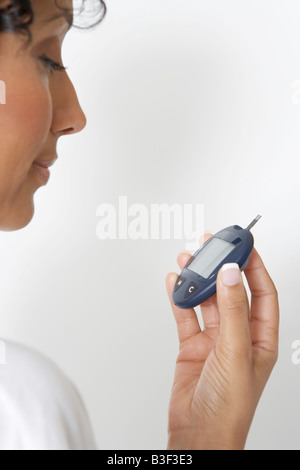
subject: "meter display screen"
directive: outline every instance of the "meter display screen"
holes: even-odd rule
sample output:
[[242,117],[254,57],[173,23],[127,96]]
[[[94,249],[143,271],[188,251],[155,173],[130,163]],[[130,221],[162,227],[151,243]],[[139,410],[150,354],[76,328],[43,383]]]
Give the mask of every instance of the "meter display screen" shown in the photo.
[[192,271],[206,279],[208,279],[217,267],[234,249],[236,246],[222,239],[217,238],[213,238],[199,253],[196,257],[187,268]]

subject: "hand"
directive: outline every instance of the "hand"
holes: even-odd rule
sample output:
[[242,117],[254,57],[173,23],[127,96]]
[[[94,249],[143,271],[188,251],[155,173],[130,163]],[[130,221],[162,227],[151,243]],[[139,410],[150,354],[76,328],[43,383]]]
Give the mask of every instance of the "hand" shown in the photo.
[[[174,273],[169,273],[166,279],[167,289],[177,326],[179,341],[179,350],[169,408],[169,432],[168,449],[178,450],[185,449],[243,449],[258,402],[277,359],[278,347],[279,308],[277,291],[257,251],[254,248],[245,274],[251,293],[251,310],[243,281],[243,276],[239,269],[219,271],[217,281],[217,294],[200,305],[204,326],[202,332],[194,309],[183,310],[175,306],[172,300],[172,292],[178,276]],[[183,251],[177,259],[181,271],[191,256]],[[226,285],[226,275],[231,277],[231,285]],[[204,238],[203,242],[212,236],[208,233]]]

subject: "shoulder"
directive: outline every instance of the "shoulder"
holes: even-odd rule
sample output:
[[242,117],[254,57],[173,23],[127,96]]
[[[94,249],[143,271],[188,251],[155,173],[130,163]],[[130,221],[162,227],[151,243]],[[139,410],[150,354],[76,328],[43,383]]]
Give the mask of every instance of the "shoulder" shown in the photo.
[[30,390],[30,395],[38,395],[42,398],[54,393],[60,396],[69,393],[76,393],[75,388],[71,382],[54,362],[41,353],[27,346],[8,341],[4,341],[5,351],[5,359],[4,363],[0,368],[0,387],[9,388],[13,393],[17,387],[22,386],[23,394]]
[[17,448],[70,449],[82,449],[95,447],[91,426],[82,400],[76,388],[55,363],[42,354],[29,347],[5,340],[2,344],[5,351],[5,362],[0,367],[0,448]]

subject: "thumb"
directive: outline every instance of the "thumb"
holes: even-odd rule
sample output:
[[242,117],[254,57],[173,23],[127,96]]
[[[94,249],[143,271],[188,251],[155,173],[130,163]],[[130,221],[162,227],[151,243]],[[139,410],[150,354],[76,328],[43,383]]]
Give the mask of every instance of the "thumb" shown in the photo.
[[238,265],[233,263],[223,265],[218,274],[217,283],[217,301],[220,318],[220,340],[223,345],[229,346],[232,351],[250,350],[252,345],[249,322],[249,306],[248,297],[243,282],[242,274]]

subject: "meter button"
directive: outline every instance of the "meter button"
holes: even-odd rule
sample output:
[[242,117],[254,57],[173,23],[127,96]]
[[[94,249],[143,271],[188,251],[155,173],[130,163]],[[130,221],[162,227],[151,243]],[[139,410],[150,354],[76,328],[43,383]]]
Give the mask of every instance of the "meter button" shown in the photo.
[[180,275],[176,283],[174,288],[174,292],[175,292],[185,283],[186,279],[185,277],[181,276]]
[[188,287],[185,294],[185,299],[189,297],[195,293],[198,288],[198,287],[195,283],[191,282]]

